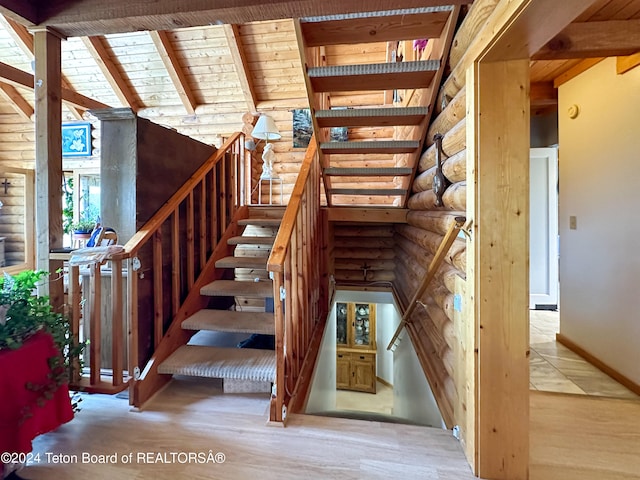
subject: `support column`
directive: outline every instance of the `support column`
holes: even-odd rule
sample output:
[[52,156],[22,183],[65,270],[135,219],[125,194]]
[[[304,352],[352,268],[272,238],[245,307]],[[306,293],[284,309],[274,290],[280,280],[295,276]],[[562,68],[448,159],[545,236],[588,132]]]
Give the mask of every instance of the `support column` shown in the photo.
[[528,312],[529,276],[528,272],[529,254],[529,59],[516,60],[474,63],[467,71],[467,115],[468,183],[472,185],[472,194],[468,196],[468,215],[474,220],[468,274],[476,342],[475,385],[476,474],[482,478],[498,480],[528,480],[529,446],[529,323]]
[[55,271],[62,266],[62,262],[49,262],[49,249],[63,247],[62,203],[61,82],[61,38],[49,29],[34,31],[35,70],[34,85],[35,99],[36,175],[36,268],[51,272],[49,284],[42,287],[41,292],[49,295],[52,305],[57,309],[62,306],[64,289],[61,276]]

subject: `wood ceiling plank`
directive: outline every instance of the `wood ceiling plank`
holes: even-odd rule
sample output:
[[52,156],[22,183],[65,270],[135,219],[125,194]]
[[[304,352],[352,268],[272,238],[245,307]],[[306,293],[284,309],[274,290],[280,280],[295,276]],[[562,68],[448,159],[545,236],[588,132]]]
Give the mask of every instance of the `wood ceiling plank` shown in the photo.
[[4,83],[0,83],[0,97],[2,97],[9,102],[16,112],[25,120],[31,122],[34,111],[33,107],[22,96],[13,86]]
[[256,106],[258,101],[249,68],[247,57],[245,53],[238,25],[224,25],[224,30],[228,45],[238,77],[241,89],[250,112],[257,112]]
[[112,60],[102,37],[93,36],[95,37],[82,37],[82,41],[90,54],[102,72],[105,78],[122,104],[130,108],[135,112],[139,111],[140,106],[135,94],[125,80],[114,61]]
[[558,105],[558,90],[554,87],[553,82],[537,82],[535,83],[531,83],[530,88],[530,104],[532,109],[547,106]]
[[160,56],[164,63],[168,73],[186,110],[190,115],[194,115],[198,103],[183,71],[172,45],[169,32],[161,30],[159,31],[150,31],[149,34]]
[[613,20],[609,21],[572,23],[561,32],[544,45],[539,51],[534,54],[533,59],[538,60],[543,59],[548,60],[593,57],[620,56],[629,55],[640,50],[640,20]]

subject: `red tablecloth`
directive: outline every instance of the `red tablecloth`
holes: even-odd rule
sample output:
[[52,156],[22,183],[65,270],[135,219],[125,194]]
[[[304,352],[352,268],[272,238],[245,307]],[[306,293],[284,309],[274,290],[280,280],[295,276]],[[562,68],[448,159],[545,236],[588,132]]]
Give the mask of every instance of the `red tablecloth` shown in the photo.
[[[38,393],[26,389],[25,385],[28,381],[35,385],[44,385],[47,381],[47,375],[50,371],[48,359],[58,354],[52,338],[49,334],[39,332],[26,341],[21,348],[14,350],[0,350],[0,452],[15,452],[28,453],[32,450],[31,441],[37,436],[55,429],[73,418],[73,413],[67,385],[60,386],[55,392],[52,399],[46,400],[43,406],[37,406]],[[24,419],[25,406],[29,409],[32,416]]]

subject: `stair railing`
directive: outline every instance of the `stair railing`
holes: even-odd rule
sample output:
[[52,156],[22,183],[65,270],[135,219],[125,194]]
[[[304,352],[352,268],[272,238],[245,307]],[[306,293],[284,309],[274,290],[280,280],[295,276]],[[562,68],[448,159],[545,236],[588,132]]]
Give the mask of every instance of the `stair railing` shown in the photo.
[[391,339],[386,350],[391,350],[403,329],[409,322],[410,317],[418,304],[420,299],[435,276],[447,253],[453,244],[459,232],[463,228],[466,221],[464,216],[455,217],[455,221],[451,223],[441,243],[436,252],[420,285],[411,299],[394,334]]
[[[130,402],[134,401],[134,383],[140,376],[139,360],[150,356],[157,348],[178,313],[190,307],[184,304],[189,293],[210,263],[210,257],[239,209],[247,201],[246,177],[248,156],[245,156],[244,134],[236,133],[228,139],[134,235],[124,246],[123,252],[108,256],[109,269],[104,264],[96,263],[82,270],[75,266],[69,268],[69,288],[67,309],[71,318],[72,334],[77,341],[89,340],[87,355],[89,374],[72,380],[72,388],[105,393],[113,393],[131,387]],[[110,283],[111,291],[105,295],[102,285],[107,278]],[[111,353],[103,351],[103,344],[111,343]],[[149,351],[139,352],[139,345],[146,345]],[[140,335],[149,338],[149,342],[140,342]],[[104,381],[102,376],[110,376],[112,381]],[[61,259],[52,254],[52,259]]]
[[320,164],[314,135],[309,145],[270,255],[267,268],[273,280],[275,313],[276,376],[272,395],[270,417],[271,421],[283,422],[286,418],[288,405],[293,396],[303,373],[305,360],[310,352],[312,335],[320,320],[327,317],[328,299],[324,233],[326,223],[320,209]]

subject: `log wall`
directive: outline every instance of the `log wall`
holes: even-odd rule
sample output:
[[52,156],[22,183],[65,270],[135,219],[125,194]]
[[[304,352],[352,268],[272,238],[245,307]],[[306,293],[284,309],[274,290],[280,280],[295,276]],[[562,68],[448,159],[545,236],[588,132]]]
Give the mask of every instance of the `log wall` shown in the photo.
[[394,230],[391,225],[376,225],[333,222],[331,231],[333,232],[331,245],[334,267],[332,272],[337,283],[368,282],[380,281],[385,282],[392,282],[395,278],[395,265],[397,261],[397,248],[395,247]]
[[[425,143],[426,148],[421,156],[408,203],[407,225],[395,226],[395,237],[397,244],[395,279],[402,301],[408,302],[418,288],[453,216],[466,214],[466,89],[458,77],[444,79]],[[457,238],[430,286],[420,300],[420,304],[410,319],[409,332],[423,363],[424,369],[444,418],[449,427],[459,426],[463,445],[470,461],[474,452],[473,413],[474,407],[473,358],[474,332],[469,330],[462,304],[466,289],[466,239]],[[471,41],[483,26],[496,5],[497,0],[475,0],[454,38],[450,59],[450,68],[455,71]],[[436,133],[443,134],[443,172],[450,184],[443,197],[444,207],[436,207],[432,189],[436,162],[436,150],[433,139]]]

